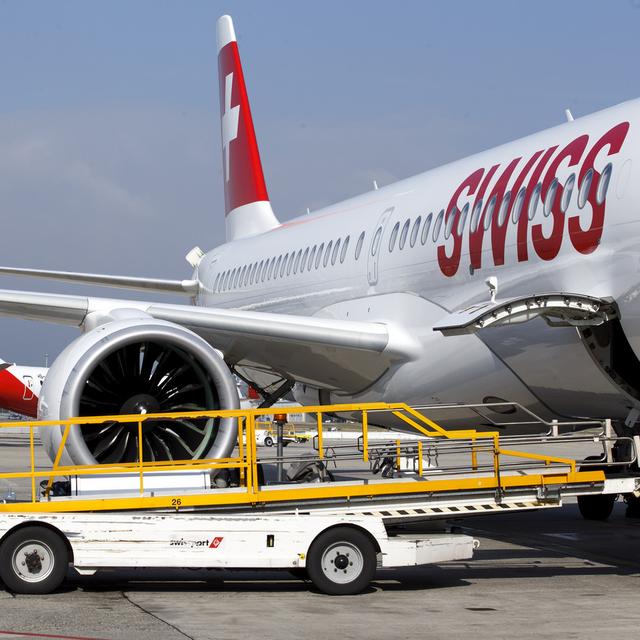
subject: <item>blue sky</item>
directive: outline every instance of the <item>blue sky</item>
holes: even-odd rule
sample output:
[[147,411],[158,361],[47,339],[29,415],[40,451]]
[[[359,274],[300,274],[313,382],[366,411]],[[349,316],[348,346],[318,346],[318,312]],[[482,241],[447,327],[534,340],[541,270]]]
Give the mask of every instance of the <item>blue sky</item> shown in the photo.
[[[374,177],[381,185],[561,122],[565,106],[579,116],[639,95],[637,65],[640,56],[640,0],[564,1],[331,2],[59,1],[0,0],[0,211],[3,264],[175,278],[189,277],[183,256],[195,243],[207,249],[224,240],[214,21],[225,12],[234,18],[269,190],[276,213],[283,219],[368,190]],[[54,357],[77,333],[71,329],[0,318],[0,357],[39,365],[45,352]],[[4,278],[0,287],[119,296],[120,292]]]

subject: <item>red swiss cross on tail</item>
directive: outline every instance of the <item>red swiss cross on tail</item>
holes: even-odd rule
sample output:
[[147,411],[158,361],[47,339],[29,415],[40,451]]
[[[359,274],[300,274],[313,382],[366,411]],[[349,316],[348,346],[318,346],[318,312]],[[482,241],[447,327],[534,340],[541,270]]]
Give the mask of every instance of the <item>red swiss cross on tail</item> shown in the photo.
[[217,23],[218,62],[219,78],[221,123],[227,240],[232,240],[265,232],[279,225],[270,204],[261,165],[259,152],[254,129],[232,19],[228,16],[222,16]]

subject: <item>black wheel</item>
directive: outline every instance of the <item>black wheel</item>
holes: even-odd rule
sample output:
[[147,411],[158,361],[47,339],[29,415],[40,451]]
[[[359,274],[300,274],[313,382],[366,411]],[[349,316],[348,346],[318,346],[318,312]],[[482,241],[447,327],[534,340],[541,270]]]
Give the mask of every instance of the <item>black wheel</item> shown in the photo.
[[628,518],[640,518],[640,498],[639,498],[632,494],[628,494],[624,496],[624,498],[627,505],[625,516]]
[[[602,521],[607,519],[611,515],[617,496],[613,494],[602,494],[600,495],[590,495],[578,496],[578,506],[581,514],[586,520]],[[579,471],[600,470],[605,471],[606,467],[594,465],[592,466],[581,466]],[[595,462],[602,461],[602,456],[590,456],[585,459],[585,462]]]
[[366,534],[354,528],[344,526],[330,529],[319,535],[309,549],[307,560],[307,571],[310,579],[319,590],[330,595],[352,595],[362,592],[370,583],[374,576],[376,568],[376,551],[372,542]]
[[264,445],[268,447],[269,447],[273,446],[274,442],[272,437],[271,436],[267,436],[264,440]]
[[617,497],[615,494],[605,494],[603,495],[590,495],[578,496],[578,506],[581,514],[585,519],[590,520],[602,521],[607,519],[612,513],[615,501]]
[[67,548],[62,538],[54,532],[44,527],[38,526],[27,526],[16,531],[7,537],[0,548],[0,578],[9,589],[17,593],[26,594],[47,594],[58,588],[67,575],[69,557]]

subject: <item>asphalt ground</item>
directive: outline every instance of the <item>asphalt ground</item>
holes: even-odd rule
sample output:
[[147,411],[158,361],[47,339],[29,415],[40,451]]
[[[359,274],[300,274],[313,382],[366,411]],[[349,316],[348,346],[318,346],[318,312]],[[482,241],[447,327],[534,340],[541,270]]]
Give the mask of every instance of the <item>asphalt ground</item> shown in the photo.
[[[640,520],[625,519],[623,503],[618,505],[607,522],[590,522],[582,520],[574,503],[553,510],[471,517],[454,523],[481,541],[474,560],[431,566],[379,571],[370,589],[361,596],[330,597],[315,591],[312,585],[285,572],[158,570],[100,571],[91,577],[81,577],[72,570],[60,591],[47,596],[19,596],[0,589],[0,638],[172,639],[291,638],[456,638],[468,636],[478,640],[502,638],[597,638],[613,636],[637,637],[640,629]],[[13,468],[25,453],[26,438],[17,436],[0,441],[0,469]],[[39,451],[36,463],[45,465],[45,458]]]

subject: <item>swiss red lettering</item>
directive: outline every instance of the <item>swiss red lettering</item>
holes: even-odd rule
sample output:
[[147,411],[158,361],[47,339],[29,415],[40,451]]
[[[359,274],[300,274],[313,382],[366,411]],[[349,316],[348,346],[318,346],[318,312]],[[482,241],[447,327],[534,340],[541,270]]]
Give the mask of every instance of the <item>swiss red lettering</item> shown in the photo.
[[[492,206],[491,235],[492,256],[495,267],[504,264],[508,223],[522,187],[529,177],[517,224],[517,257],[520,262],[528,260],[529,211],[533,197],[546,202],[560,166],[566,161],[568,167],[577,166],[584,154],[590,137],[584,134],[569,143],[551,160],[558,149],[557,145],[535,152],[525,163],[511,187],[511,198],[500,223],[500,212],[510,180],[522,158],[513,159],[499,176],[485,200],[485,195],[500,165],[494,165],[489,170],[476,169],[455,190],[447,207],[444,223],[445,229],[450,223],[453,242],[448,253],[444,243],[437,247],[438,263],[443,274],[450,277],[456,274],[460,265],[463,240],[458,228],[460,212],[457,201],[464,195],[475,197],[468,226],[469,258],[472,270],[481,268],[486,216]],[[591,220],[588,228],[582,229],[579,214],[569,217],[567,223],[570,240],[576,250],[584,254],[592,253],[598,245],[602,236],[606,199],[598,203],[597,196],[600,174],[593,165],[602,150],[606,148],[606,156],[612,156],[620,151],[629,129],[629,122],[623,122],[612,128],[594,143],[582,163],[575,188],[579,189],[589,170],[593,173],[586,200],[591,209]],[[543,224],[537,223],[531,227],[531,240],[536,253],[542,260],[552,260],[557,256],[562,246],[566,214],[562,207],[564,186],[557,181],[553,202],[547,205],[552,216],[552,227],[547,237],[542,230]],[[476,207],[482,207],[481,214],[478,218]]]
[[[472,229],[470,222],[469,229],[469,243],[470,263],[473,269],[478,269],[481,267],[482,253],[482,246],[484,234],[484,212],[479,218],[476,229]],[[484,195],[489,184],[499,165],[494,165],[487,173],[478,191],[472,210],[472,216],[471,220],[473,220],[473,213],[476,209],[476,206],[483,201]]]
[[452,215],[455,217],[452,228],[451,235],[453,239],[453,245],[451,255],[447,255],[446,249],[444,244],[438,246],[437,253],[439,266],[443,274],[447,276],[453,276],[457,272],[460,260],[462,245],[462,236],[459,232],[458,227],[458,222],[460,211],[457,205],[458,199],[465,191],[468,191],[468,195],[473,195],[484,173],[484,169],[478,169],[468,176],[459,186],[455,191],[447,207],[444,223],[445,227]]
[[587,199],[592,211],[591,223],[588,228],[583,230],[580,224],[580,216],[571,216],[568,220],[568,231],[571,242],[576,250],[584,254],[589,254],[597,248],[602,235],[606,201],[598,204],[596,196],[600,173],[596,170],[594,165],[596,158],[601,150],[608,146],[607,156],[619,153],[629,129],[629,122],[624,122],[617,125],[604,134],[591,148],[582,165],[579,173],[578,186],[582,185],[584,177],[590,169],[594,171]]
[[[533,246],[538,256],[544,260],[552,260],[558,255],[563,240],[565,221],[565,215],[561,208],[562,196],[564,189],[562,185],[558,184],[555,193],[554,200],[551,206],[551,214],[553,218],[553,224],[549,238],[545,237],[542,231],[542,224],[533,225],[531,230]],[[568,167],[577,165],[586,148],[589,138],[586,134],[574,140],[561,150],[551,163],[542,182],[541,200],[546,203],[547,194],[555,178],[559,166],[565,159],[569,160]]]
[[517,239],[517,249],[518,261],[528,261],[528,237],[529,219],[528,212],[532,197],[538,196],[535,192],[535,187],[538,183],[543,171],[549,160],[557,148],[556,145],[545,151],[544,154],[536,166],[529,180],[521,214],[518,222]]

